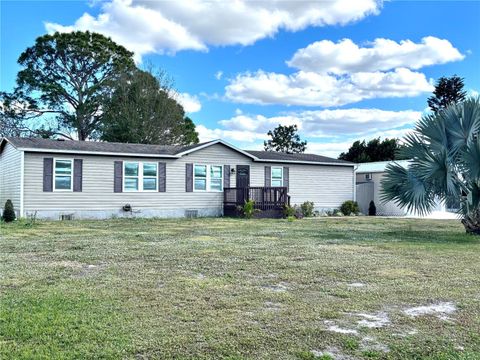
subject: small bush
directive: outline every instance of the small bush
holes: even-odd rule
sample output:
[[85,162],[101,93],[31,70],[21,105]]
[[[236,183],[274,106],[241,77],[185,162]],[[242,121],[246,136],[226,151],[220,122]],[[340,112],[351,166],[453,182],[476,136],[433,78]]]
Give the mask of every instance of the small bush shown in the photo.
[[360,212],[359,209],[358,203],[355,201],[347,200],[349,201],[346,201],[341,205],[340,210],[345,216],[349,216],[352,214],[357,214]]
[[301,210],[304,217],[310,217],[314,216],[314,203],[309,201],[306,201],[300,205]]
[[285,205],[283,211],[284,217],[286,218],[293,217],[295,214],[295,209],[294,207],[289,205]]
[[3,213],[2,217],[3,221],[7,222],[11,222],[15,220],[16,217],[13,204],[10,199],[8,200],[7,200],[5,204]]
[[293,218],[301,219],[304,217],[301,208],[296,205],[292,206],[288,205],[285,205],[283,211],[284,218],[295,217]]
[[374,201],[372,200],[369,205],[368,214],[370,216],[376,216],[376,207]]
[[243,214],[247,219],[251,219],[257,211],[254,206],[255,205],[255,201],[253,200],[247,200],[249,201],[245,201],[245,203],[243,206],[242,210]]

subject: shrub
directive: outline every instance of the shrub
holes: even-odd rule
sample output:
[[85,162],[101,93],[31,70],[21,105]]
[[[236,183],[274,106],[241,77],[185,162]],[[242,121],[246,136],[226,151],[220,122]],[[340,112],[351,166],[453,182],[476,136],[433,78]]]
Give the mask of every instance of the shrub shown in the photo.
[[255,210],[254,204],[255,206],[255,201],[253,200],[247,200],[249,201],[245,201],[245,203],[241,209],[242,212],[245,217],[245,218],[250,219],[254,216],[255,213],[261,211],[256,209]]
[[289,205],[285,205],[283,211],[284,217],[286,218],[293,217],[295,213],[295,209],[294,207]]
[[10,222],[14,221],[16,217],[13,204],[11,201],[12,200],[7,200],[5,204],[3,213],[2,218],[5,222]]
[[294,217],[298,219],[299,219],[303,218],[303,213],[301,209],[301,208],[296,205],[292,206],[288,205],[285,205],[283,211],[284,218]]
[[376,207],[374,201],[372,200],[369,205],[368,214],[370,216],[376,216]]
[[345,216],[349,216],[352,214],[358,214],[359,212],[359,207],[357,202],[355,201],[347,200],[349,201],[346,201],[341,205],[340,210]]
[[309,201],[306,201],[300,205],[301,210],[304,217],[310,217],[314,216],[314,203]]

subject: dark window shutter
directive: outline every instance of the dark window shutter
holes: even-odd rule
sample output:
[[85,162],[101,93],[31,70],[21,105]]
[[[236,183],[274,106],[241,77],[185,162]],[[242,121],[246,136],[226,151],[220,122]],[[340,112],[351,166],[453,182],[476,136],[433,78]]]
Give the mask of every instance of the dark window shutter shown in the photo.
[[74,159],[73,180],[73,191],[76,192],[81,192],[82,190],[83,170],[83,160],[81,159]]
[[289,190],[289,167],[283,167],[283,186],[287,188],[287,193]]
[[265,166],[265,187],[271,187],[271,167],[269,166]]
[[186,192],[193,192],[193,164],[191,163],[187,163],[186,166]]
[[114,192],[116,193],[120,193],[122,192],[123,184],[123,162],[121,161],[114,161]]
[[43,191],[46,192],[52,192],[53,190],[53,158],[44,158],[43,161]]
[[223,177],[223,188],[229,188],[230,186],[230,165],[224,165],[223,172],[224,172]]
[[166,163],[164,162],[159,162],[158,165],[158,191],[161,192],[166,192]]

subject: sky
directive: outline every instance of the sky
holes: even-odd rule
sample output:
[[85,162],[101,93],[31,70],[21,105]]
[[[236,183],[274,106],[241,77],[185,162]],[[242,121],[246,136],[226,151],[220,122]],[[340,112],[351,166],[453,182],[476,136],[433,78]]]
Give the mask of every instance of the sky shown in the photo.
[[301,137],[308,141],[307,151],[335,157],[354,141],[379,137],[402,137],[427,110],[427,102],[437,78],[457,74],[465,79],[465,88],[472,96],[480,92],[480,1],[396,1],[354,0],[288,1],[154,1],[150,0],[68,1],[0,1],[0,91],[11,91],[15,85],[16,74],[20,69],[16,62],[19,55],[41,35],[58,31],[87,30],[103,33],[135,53],[135,61],[140,68],[151,65],[164,69],[173,79],[179,100],[195,123],[202,141],[220,138],[244,149],[261,149],[268,130],[279,125],[297,124]]

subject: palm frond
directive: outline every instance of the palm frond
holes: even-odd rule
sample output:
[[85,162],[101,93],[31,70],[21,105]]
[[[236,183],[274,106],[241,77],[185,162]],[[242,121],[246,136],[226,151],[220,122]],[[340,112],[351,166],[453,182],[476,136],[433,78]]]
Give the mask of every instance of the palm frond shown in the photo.
[[410,169],[406,169],[400,165],[394,163],[387,166],[386,171],[386,175],[381,182],[382,187],[381,200],[382,202],[392,201],[403,208],[405,208],[409,211],[415,211],[422,215],[429,213],[435,205],[435,195],[429,183],[421,179]]
[[449,196],[460,196],[460,191],[457,182],[457,176],[454,168],[452,159],[446,149],[443,149],[437,153],[426,152],[414,162],[411,165],[411,170],[418,179],[431,184],[433,190],[440,199],[445,199]]
[[441,115],[429,114],[431,115],[426,115],[421,118],[415,128],[415,131],[420,134],[422,139],[425,144],[429,145],[432,151],[438,151],[444,148],[448,148],[448,140],[445,126],[445,122]]
[[446,128],[446,132],[450,149],[454,152],[463,151],[467,145],[474,141],[476,135],[480,130],[480,108],[479,99],[470,98],[461,104],[451,106],[441,112],[439,116],[444,121]]
[[411,159],[415,159],[418,155],[428,151],[428,147],[423,141],[419,133],[415,132],[411,132],[406,134],[403,140],[403,145],[399,150],[399,155],[403,158]]
[[462,154],[461,162],[463,166],[464,172],[467,176],[469,180],[474,181],[480,181],[480,136],[474,141],[470,142],[466,149]]

